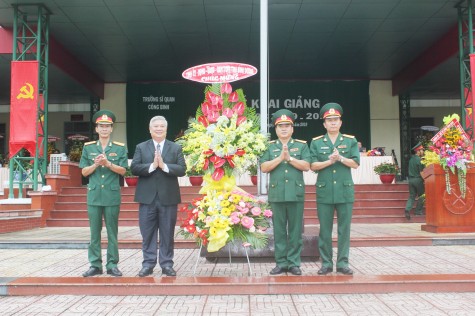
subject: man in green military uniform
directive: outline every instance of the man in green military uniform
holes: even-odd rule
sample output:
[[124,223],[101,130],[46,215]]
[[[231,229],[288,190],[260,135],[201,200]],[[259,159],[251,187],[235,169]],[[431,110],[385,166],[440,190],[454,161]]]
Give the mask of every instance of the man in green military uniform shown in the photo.
[[272,116],[278,139],[270,142],[270,146],[261,158],[261,172],[270,173],[270,179],[268,193],[268,198],[273,211],[273,225],[276,266],[270,271],[270,275],[277,275],[288,271],[295,275],[302,275],[300,267],[301,260],[300,256],[303,244],[302,237],[302,232],[305,186],[302,172],[310,169],[310,154],[309,149],[305,141],[292,139],[294,114],[288,110],[279,110]]
[[89,178],[87,198],[88,214],[91,238],[88,250],[88,256],[91,266],[82,276],[88,277],[104,273],[102,267],[101,244],[102,220],[103,216],[106,225],[108,241],[106,270],[108,274],[115,276],[123,276],[117,265],[119,260],[118,243],[118,220],[121,201],[121,193],[119,181],[119,175],[124,175],[128,165],[127,150],[124,143],[114,142],[110,139],[116,117],[111,111],[103,110],[96,113],[93,118],[93,122],[97,125],[95,129],[99,136],[99,140],[89,142],[84,145],[79,166],[82,170],[82,175]]
[[316,187],[317,199],[317,211],[320,224],[319,243],[319,249],[323,265],[317,274],[324,275],[333,271],[332,246],[332,234],[334,213],[336,208],[338,231],[338,239],[337,272],[352,276],[353,272],[349,267],[350,230],[354,197],[354,185],[351,174],[351,168],[359,168],[360,156],[357,141],[354,136],[339,133],[342,123],[341,117],[343,113],[342,107],[336,103],[327,103],[320,109],[320,116],[324,121],[323,125],[328,132],[324,135],[313,138],[310,146],[311,158],[311,169],[318,172]]
[[414,155],[410,158],[408,168],[409,197],[405,209],[405,216],[407,220],[410,220],[411,218],[410,212],[417,197],[419,197],[416,207],[415,211],[415,215],[423,215],[422,209],[424,204],[424,199],[423,195],[425,191],[424,185],[424,181],[421,175],[421,173],[424,168],[424,166],[421,161],[421,158],[424,154],[424,148],[420,142],[411,149],[414,151]]

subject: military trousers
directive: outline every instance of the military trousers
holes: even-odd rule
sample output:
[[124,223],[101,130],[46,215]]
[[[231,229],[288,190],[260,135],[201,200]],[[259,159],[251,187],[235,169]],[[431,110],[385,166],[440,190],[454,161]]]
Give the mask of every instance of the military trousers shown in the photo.
[[422,210],[424,203],[424,198],[420,196],[424,194],[425,190],[424,186],[424,182],[422,178],[418,177],[412,177],[414,178],[409,178],[408,182],[409,186],[409,198],[406,204],[405,210],[409,212],[412,208],[414,203],[417,197],[420,197],[417,203],[415,211],[415,214],[422,214]]
[[336,209],[337,217],[337,223],[338,247],[337,260],[336,264],[337,268],[343,268],[348,267],[349,263],[350,234],[352,214],[353,202],[349,203],[327,204],[317,202],[317,211],[320,224],[320,230],[318,243],[320,255],[322,260],[322,267],[333,268],[333,258],[332,237],[334,213]]
[[304,204],[303,202],[270,202],[273,214],[272,218],[274,238],[274,253],[276,265],[282,268],[300,267],[301,261],[301,253],[303,245],[302,234],[302,228]]
[[101,240],[102,220],[103,216],[106,227],[108,244],[107,249],[107,258],[106,269],[111,269],[117,266],[119,261],[118,240],[118,221],[120,206],[98,206],[88,205],[88,213],[91,239],[88,249],[88,258],[91,266],[102,269]]

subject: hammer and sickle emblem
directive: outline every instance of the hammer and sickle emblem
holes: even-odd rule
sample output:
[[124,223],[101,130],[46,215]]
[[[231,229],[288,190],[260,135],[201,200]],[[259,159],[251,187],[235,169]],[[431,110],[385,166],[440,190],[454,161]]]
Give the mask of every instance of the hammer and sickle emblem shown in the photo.
[[33,86],[30,83],[26,82],[26,85],[25,85],[20,88],[20,92],[17,96],[17,99],[22,99],[20,98],[27,99],[34,99],[34,95],[33,97],[34,91],[35,91]]

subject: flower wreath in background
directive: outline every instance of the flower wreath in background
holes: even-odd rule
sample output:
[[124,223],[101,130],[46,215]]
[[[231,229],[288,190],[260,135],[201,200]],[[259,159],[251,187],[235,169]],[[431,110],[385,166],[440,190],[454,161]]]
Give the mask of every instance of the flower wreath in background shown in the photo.
[[440,164],[445,171],[446,185],[446,190],[448,194],[452,194],[452,189],[449,176],[449,171],[457,175],[460,192],[463,198],[465,198],[466,192],[466,181],[467,165],[472,159],[471,155],[473,147],[469,137],[465,132],[459,122],[459,117],[456,113],[451,115],[444,117],[443,122],[445,126],[432,138],[429,147],[424,153],[422,163],[426,166],[433,164]]
[[259,158],[267,148],[268,136],[260,133],[259,119],[254,108],[247,108],[245,98],[242,88],[232,92],[232,86],[228,83],[208,85],[204,90],[205,98],[202,104],[197,109],[195,118],[191,118],[188,123],[189,127],[177,141],[182,146],[188,169],[204,173],[204,185],[200,192],[202,196],[180,210],[187,213],[179,233],[187,237],[193,238],[201,245],[206,246],[209,252],[217,251],[225,246],[227,242],[237,239],[241,240],[244,245],[250,245],[255,248],[262,248],[267,245],[268,237],[265,231],[270,225],[269,218],[273,215],[267,203],[249,194],[236,186],[236,177],[245,173],[253,166],[257,165]]

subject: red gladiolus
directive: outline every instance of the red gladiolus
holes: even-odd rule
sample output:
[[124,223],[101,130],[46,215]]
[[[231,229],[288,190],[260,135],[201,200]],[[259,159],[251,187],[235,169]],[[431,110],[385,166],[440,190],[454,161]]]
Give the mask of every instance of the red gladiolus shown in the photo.
[[212,175],[212,179],[215,181],[219,181],[224,175],[224,173],[225,173],[223,168],[217,168]]
[[238,156],[243,156],[245,153],[246,152],[242,149],[238,149],[235,154]]
[[214,165],[215,168],[218,168],[222,166],[226,161],[226,160],[222,158],[217,156],[214,156],[210,158],[210,160]]
[[239,96],[238,96],[237,92],[233,92],[229,95],[228,100],[230,102],[237,102],[239,100]]
[[190,233],[194,233],[196,230],[196,229],[195,225],[187,225],[185,229]]
[[209,232],[205,229],[204,229],[200,231],[198,235],[200,238],[206,237],[206,234]]
[[238,126],[247,120],[248,119],[244,116],[240,116],[237,120],[237,124],[236,122],[237,126]]
[[203,102],[203,104],[201,106],[203,114],[206,115],[209,113],[211,106],[212,105],[208,102]]
[[212,155],[213,154],[213,150],[211,149],[209,149],[205,151],[202,153],[205,155]]
[[233,110],[232,110],[229,108],[225,108],[222,112],[223,115],[229,118],[231,118],[233,115]]
[[204,116],[200,116],[198,119],[198,123],[199,121],[203,126],[207,127],[209,124],[209,123],[208,119]]
[[230,94],[232,92],[232,88],[230,84],[228,83],[223,83],[221,86],[221,93],[224,94],[222,93]]
[[204,165],[203,166],[203,170],[207,170],[209,167],[209,159],[205,159]]
[[235,104],[232,109],[233,111],[234,112],[238,114],[238,116],[239,116],[243,115],[245,107],[243,102],[239,102]]

